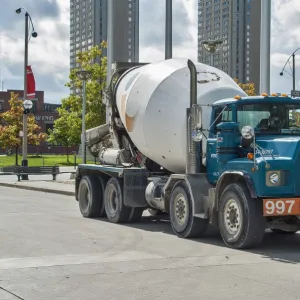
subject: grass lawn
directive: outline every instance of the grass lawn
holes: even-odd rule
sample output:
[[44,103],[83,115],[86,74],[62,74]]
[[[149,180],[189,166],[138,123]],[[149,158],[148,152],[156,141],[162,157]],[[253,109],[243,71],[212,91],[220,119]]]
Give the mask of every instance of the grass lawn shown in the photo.
[[[53,155],[33,156],[29,155],[27,156],[28,160],[28,165],[31,166],[53,166],[57,164],[57,165],[62,166],[74,166],[74,156],[72,155],[69,156],[69,163],[67,160],[67,156],[65,155]],[[15,165],[16,158],[15,155],[11,155],[13,156],[0,156],[0,167],[12,166]],[[22,156],[18,155],[18,164],[21,165],[22,161]],[[82,162],[81,158],[77,157],[76,162],[76,164],[80,164]],[[87,161],[87,163],[95,163],[93,162]]]

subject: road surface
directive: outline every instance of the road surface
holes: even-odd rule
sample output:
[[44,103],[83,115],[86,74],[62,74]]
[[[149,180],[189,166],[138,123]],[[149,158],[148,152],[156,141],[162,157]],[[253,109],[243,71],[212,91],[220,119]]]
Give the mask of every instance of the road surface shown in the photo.
[[293,236],[275,236],[271,233],[267,234],[262,247],[254,252],[232,250],[225,247],[217,234],[210,234],[205,240],[184,240],[173,236],[168,220],[159,220],[147,217],[139,224],[129,226],[112,224],[101,220],[84,219],[80,215],[76,201],[71,197],[1,187],[0,198],[0,299],[50,300],[84,300],[143,300],[164,299],[169,300],[230,299],[300,299],[299,285],[300,281],[300,233]]

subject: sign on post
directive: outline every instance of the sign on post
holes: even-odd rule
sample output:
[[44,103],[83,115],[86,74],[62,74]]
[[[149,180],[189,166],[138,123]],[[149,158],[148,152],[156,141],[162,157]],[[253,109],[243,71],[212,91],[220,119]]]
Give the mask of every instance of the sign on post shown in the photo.
[[300,91],[294,90],[292,90],[291,93],[291,97],[300,97]]

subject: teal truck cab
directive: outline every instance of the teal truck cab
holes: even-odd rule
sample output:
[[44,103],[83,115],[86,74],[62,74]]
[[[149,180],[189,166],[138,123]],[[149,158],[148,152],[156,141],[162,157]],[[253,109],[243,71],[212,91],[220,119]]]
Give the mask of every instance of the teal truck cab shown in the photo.
[[[218,201],[218,220],[220,231],[226,243],[238,247],[242,244],[247,244],[246,239],[251,244],[256,239],[260,241],[266,228],[270,228],[275,233],[294,233],[300,230],[300,177],[298,173],[300,166],[300,98],[291,98],[286,96],[280,97],[276,95],[271,96],[264,94],[262,96],[248,97],[243,98],[238,96],[234,99],[229,99],[216,102],[212,108],[211,127],[207,141],[207,177],[210,183],[216,187]],[[245,228],[245,224],[251,228],[252,233],[247,231],[242,232]],[[240,238],[245,235],[244,239]]]

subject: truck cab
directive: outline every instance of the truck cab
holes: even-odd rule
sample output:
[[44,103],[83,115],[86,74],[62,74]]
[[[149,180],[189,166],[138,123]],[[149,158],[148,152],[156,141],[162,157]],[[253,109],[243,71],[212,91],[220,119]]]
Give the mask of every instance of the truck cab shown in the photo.
[[260,214],[266,218],[267,226],[276,232],[284,232],[288,233],[295,232],[300,229],[300,181],[297,171],[300,165],[300,98],[291,98],[286,96],[268,95],[264,94],[256,97],[239,97],[217,101],[212,108],[210,128],[208,132],[206,160],[206,170],[208,181],[217,187],[226,186],[235,181],[238,176],[231,176],[235,174],[242,175],[252,198],[261,202]]

